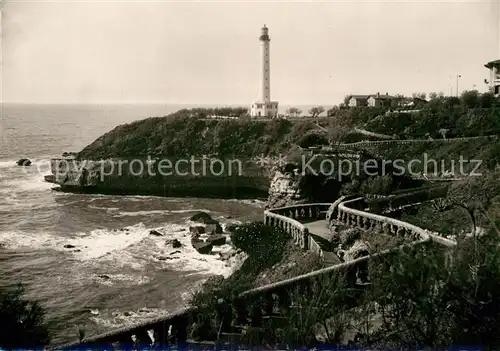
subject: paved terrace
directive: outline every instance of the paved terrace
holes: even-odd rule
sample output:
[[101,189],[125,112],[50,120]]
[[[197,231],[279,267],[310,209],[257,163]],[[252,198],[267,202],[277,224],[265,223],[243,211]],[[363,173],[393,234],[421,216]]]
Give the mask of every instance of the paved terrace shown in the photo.
[[341,263],[341,261],[336,254],[332,252],[332,248],[330,242],[332,235],[330,231],[327,227],[327,223],[326,220],[315,220],[315,221],[303,223],[309,234],[322,250],[323,252],[323,256],[324,264],[328,266],[337,264]]

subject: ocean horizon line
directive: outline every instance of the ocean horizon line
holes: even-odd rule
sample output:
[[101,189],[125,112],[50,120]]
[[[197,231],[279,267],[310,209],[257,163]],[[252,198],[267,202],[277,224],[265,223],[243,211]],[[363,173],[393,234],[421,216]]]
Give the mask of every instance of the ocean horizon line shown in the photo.
[[[32,105],[55,106],[59,105],[64,106],[89,106],[112,105],[116,106],[119,105],[159,105],[182,106],[191,106],[212,108],[217,107],[235,107],[250,106],[252,103],[234,103],[228,104],[206,103],[181,103],[159,102],[22,102],[10,101],[6,102],[0,102],[0,105]],[[331,103],[298,103],[294,104],[290,103],[280,103],[279,106],[335,106]]]

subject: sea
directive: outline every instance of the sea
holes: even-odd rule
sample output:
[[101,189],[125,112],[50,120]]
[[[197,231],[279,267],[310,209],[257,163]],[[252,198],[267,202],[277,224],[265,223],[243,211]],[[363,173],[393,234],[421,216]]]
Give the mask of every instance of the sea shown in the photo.
[[[153,116],[163,116],[189,106],[182,105],[53,105],[1,104],[0,117],[0,290],[18,283],[25,284],[27,298],[38,300],[47,312],[46,318],[51,330],[53,343],[76,341],[79,329],[84,329],[87,337],[173,312],[187,305],[192,295],[210,275],[230,275],[234,266],[220,259],[217,252],[212,255],[201,255],[191,247],[188,229],[192,224],[189,219],[196,212],[205,211],[224,225],[261,219],[265,203],[257,200],[223,200],[199,198],[168,198],[144,196],[110,196],[62,193],[53,190],[54,185],[44,181],[44,175],[49,174],[49,161],[51,157],[60,157],[63,152],[78,151],[118,125]],[[183,245],[179,250],[165,245],[165,240],[177,238]],[[34,163],[28,167],[16,166],[16,160],[27,157]],[[153,236],[148,233],[154,228],[165,236]],[[227,245],[217,249],[221,251],[230,250]]]

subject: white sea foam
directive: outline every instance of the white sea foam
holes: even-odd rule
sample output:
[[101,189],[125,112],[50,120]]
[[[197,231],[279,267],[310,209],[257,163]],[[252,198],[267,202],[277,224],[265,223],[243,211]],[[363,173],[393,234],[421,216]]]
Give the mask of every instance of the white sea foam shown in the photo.
[[224,201],[231,202],[236,202],[261,208],[265,207],[265,206],[267,202],[263,200],[253,199],[242,199],[244,200],[238,199],[229,199]]
[[53,248],[57,245],[58,237],[47,233],[30,233],[19,231],[2,231],[0,234],[0,243],[5,247],[11,249],[23,248],[40,249],[46,249]]
[[[74,267],[90,268],[95,272],[89,276],[86,269],[79,275],[72,276],[71,280],[84,281],[92,280],[107,285],[128,281],[135,284],[144,284],[150,281],[143,273],[144,267],[149,264],[153,264],[158,268],[187,272],[191,274],[215,274],[227,277],[233,272],[234,263],[230,260],[226,261],[221,260],[219,253],[228,251],[232,248],[227,244],[213,249],[213,253],[209,255],[200,254],[193,247],[191,243],[191,236],[185,225],[167,224],[156,229],[165,235],[161,236],[148,235],[150,230],[142,222],[120,230],[96,229],[89,232],[74,233],[71,237],[65,237],[43,233],[7,232],[0,232],[0,243],[8,248],[52,249],[66,254],[80,263]],[[116,274],[119,267],[127,267],[138,271],[138,274]],[[166,244],[166,240],[175,238],[181,242],[182,248],[173,248]],[[109,279],[99,279],[95,273],[97,267],[102,274],[108,275]],[[70,245],[75,246],[68,248],[64,245]]]
[[88,205],[89,208],[100,210],[104,210],[108,212],[118,211],[121,208],[117,207],[102,207],[98,206]]
[[127,311],[126,314],[123,312],[109,312],[103,313],[101,310],[99,316],[94,316],[89,312],[89,319],[98,325],[106,329],[112,329],[124,327],[147,321],[162,315],[167,315],[168,311],[164,309],[154,308],[143,308],[133,311]]
[[72,245],[81,250],[80,252],[75,252],[75,256],[77,259],[85,261],[95,259],[103,256],[115,251],[119,251],[138,243],[146,237],[147,237],[149,232],[142,222],[124,229],[128,230],[118,231],[112,231],[105,229],[98,229],[94,230],[89,233],[77,233],[77,238],[68,239],[66,243]]
[[0,168],[12,168],[16,166],[16,164],[17,160],[0,160]]
[[186,209],[184,210],[159,210],[137,211],[129,211],[131,212],[123,211],[119,212],[115,214],[112,215],[115,217],[136,216],[145,216],[167,214],[178,214],[194,212],[199,212],[203,211],[205,212],[209,212],[208,210],[204,209]]
[[12,179],[1,182],[4,188],[0,190],[0,192],[6,192],[25,191],[29,192],[42,191],[47,191],[51,190],[54,186],[54,184],[43,181],[45,180],[41,177],[37,176],[35,177]]
[[[165,241],[165,237],[154,237],[163,239],[161,240],[155,239],[157,249],[155,253],[158,263],[177,270],[199,273],[222,275],[226,277],[232,273],[232,267],[220,259],[219,252],[229,250],[231,246],[227,245],[213,248],[213,254],[208,255],[198,253],[191,243],[191,235],[186,231],[167,234],[166,238],[177,238],[182,244],[182,249],[174,249],[165,245]],[[179,257],[175,259],[165,259],[167,260],[158,259],[158,257]],[[172,255],[170,254],[175,251],[181,251],[180,253]],[[158,228],[159,232],[164,228]]]
[[[140,285],[149,283],[151,280],[149,277],[145,276],[132,275],[120,274],[110,274],[106,273],[106,274],[101,274],[101,277],[98,275],[93,276],[93,280],[103,285],[110,286],[119,283],[127,282],[127,285]],[[102,278],[104,275],[108,278]]]
[[117,217],[136,216],[145,216],[161,214],[167,214],[171,213],[171,211],[165,210],[151,210],[147,211],[138,211],[128,212],[124,211],[113,214],[113,217]]

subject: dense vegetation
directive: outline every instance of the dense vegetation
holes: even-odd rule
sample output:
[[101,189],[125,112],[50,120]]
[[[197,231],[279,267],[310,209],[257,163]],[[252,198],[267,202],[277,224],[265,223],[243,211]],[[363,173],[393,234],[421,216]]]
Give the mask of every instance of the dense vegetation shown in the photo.
[[194,155],[212,155],[238,157],[247,157],[265,154],[277,154],[287,152],[292,145],[300,143],[301,139],[307,131],[316,127],[308,121],[300,122],[293,122],[281,119],[267,121],[242,119],[230,120],[205,119],[197,116],[202,113],[197,110],[182,110],[168,116],[150,118],[119,126],[99,138],[94,142],[86,147],[78,154],[78,158],[87,159],[100,159],[118,157],[134,157],[157,156],[184,157]]
[[416,104],[410,108],[378,107],[332,108],[328,113],[330,117],[336,120],[336,124],[351,127],[360,127],[372,132],[393,136],[402,139],[441,138],[477,136],[482,135],[500,134],[500,99],[496,98],[490,93],[481,94],[476,91],[464,91],[460,97],[445,97],[431,92],[429,102]]

